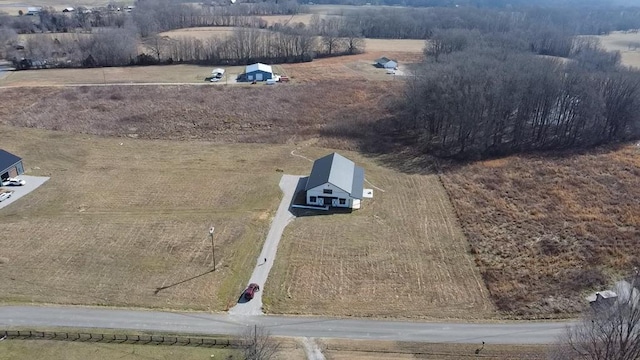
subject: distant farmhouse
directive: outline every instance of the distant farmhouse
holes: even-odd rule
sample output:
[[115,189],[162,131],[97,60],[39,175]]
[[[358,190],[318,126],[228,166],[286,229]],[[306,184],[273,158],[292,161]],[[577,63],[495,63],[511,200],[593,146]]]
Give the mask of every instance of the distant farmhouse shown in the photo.
[[311,173],[307,180],[305,188],[306,194],[306,204],[310,206],[321,207],[325,207],[325,211],[329,207],[359,209],[361,204],[362,197],[372,197],[372,190],[364,189],[364,172],[363,168],[355,165],[354,162],[336,153],[333,153],[318,159],[314,162]]
[[271,66],[261,63],[256,63],[251,65],[246,66],[245,71],[245,77],[246,81],[265,81],[269,79],[273,78],[273,71]]
[[21,158],[15,155],[4,150],[0,149],[0,181],[6,180],[7,178],[11,178],[16,177],[23,174],[24,170],[23,164]]
[[397,69],[398,65],[398,63],[385,57],[378,58],[380,59],[375,60],[375,66],[382,68],[389,69]]

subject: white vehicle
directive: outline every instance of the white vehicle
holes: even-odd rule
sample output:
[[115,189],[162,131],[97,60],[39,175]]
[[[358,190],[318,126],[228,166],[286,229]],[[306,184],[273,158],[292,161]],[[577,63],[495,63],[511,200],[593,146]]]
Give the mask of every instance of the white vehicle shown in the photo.
[[15,178],[7,178],[6,180],[2,182],[2,185],[5,186],[24,186],[26,183],[26,181],[21,179]]
[[0,193],[0,202],[1,202],[11,197],[11,192],[3,192],[5,193]]
[[209,80],[212,82],[219,82],[221,79],[217,77],[214,77]]

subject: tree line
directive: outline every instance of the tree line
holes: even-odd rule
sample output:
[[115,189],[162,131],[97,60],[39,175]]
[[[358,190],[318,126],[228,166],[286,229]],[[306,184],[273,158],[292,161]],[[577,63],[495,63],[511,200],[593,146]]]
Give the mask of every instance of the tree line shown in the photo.
[[426,49],[429,58],[408,82],[397,130],[410,135],[413,146],[422,151],[442,156],[466,159],[481,158],[530,151],[587,147],[640,138],[640,72],[620,66],[620,54],[603,51],[594,39],[577,38],[572,44],[569,59],[560,60],[542,57],[510,47],[511,42],[495,36],[481,36],[464,30],[441,35],[441,41],[432,42]]

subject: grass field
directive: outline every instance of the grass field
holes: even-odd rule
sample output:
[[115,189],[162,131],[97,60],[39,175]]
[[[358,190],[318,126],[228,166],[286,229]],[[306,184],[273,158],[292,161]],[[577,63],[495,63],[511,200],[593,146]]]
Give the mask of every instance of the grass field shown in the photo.
[[437,344],[402,342],[378,341],[362,341],[331,339],[321,339],[319,347],[323,350],[323,354],[329,359],[336,360],[366,360],[411,359],[463,360],[471,358],[476,358],[500,360],[537,360],[548,359],[548,346],[522,345],[499,345],[487,344],[476,355],[476,350],[481,348],[482,344]]
[[158,360],[165,359],[169,360],[174,359],[242,359],[240,350],[171,346],[140,345],[120,344],[83,343],[59,341],[35,340],[9,340],[0,342],[0,360],[31,359],[64,360],[76,360],[95,359],[110,360],[121,359],[132,360],[137,359],[141,360],[154,359]]
[[[201,139],[219,142],[236,142],[283,143],[318,137],[322,129],[331,125],[344,123],[345,119],[370,123],[387,115],[385,99],[400,88],[393,83],[341,81],[324,81],[308,84],[281,84],[277,86],[256,85],[238,86],[132,86],[49,88],[10,88],[2,90],[5,102],[0,109],[0,124],[100,135],[132,137],[151,139]],[[335,147],[341,145],[324,138],[321,145]],[[248,102],[261,106],[247,106]]]
[[640,175],[640,148],[632,145],[619,149],[600,149],[584,153],[549,156],[516,156],[447,169],[443,178],[490,292],[498,308],[510,314],[532,317],[543,316],[569,316],[586,306],[584,298],[587,292],[606,289],[620,276],[629,274],[640,258],[640,224],[638,175]]
[[[485,318],[493,315],[493,308],[481,278],[467,250],[466,241],[455,219],[455,215],[443,188],[436,175],[409,175],[392,171],[354,153],[346,152],[346,156],[363,165],[367,179],[385,191],[377,191],[373,200],[363,200],[363,209],[350,214],[300,217],[287,227],[280,244],[279,255],[265,288],[266,308],[269,312],[291,314],[323,314],[339,316],[431,318]],[[310,149],[301,153],[311,158],[317,158],[322,152]]]
[[[15,71],[0,79],[0,86],[49,86],[75,84],[110,84],[133,83],[204,83],[204,79],[211,75],[212,66],[184,65],[169,65],[167,66],[108,67],[102,68],[68,69],[56,69]],[[242,72],[242,67],[228,67],[228,77],[233,73],[238,73]]]
[[614,32],[608,35],[598,36],[604,48],[610,51],[620,51],[622,58],[622,62],[626,65],[640,68],[640,33],[634,33]]
[[[35,192],[0,211],[0,232],[13,235],[0,240],[3,249],[0,259],[0,302],[39,302],[73,304],[88,304],[220,311],[234,303],[248,280],[268,229],[271,215],[279,203],[280,192],[277,185],[281,174],[275,171],[278,167],[294,174],[307,169],[290,156],[288,147],[243,145],[216,145],[194,142],[185,143],[108,138],[13,128],[2,126],[3,148],[22,155],[28,174],[51,176],[50,180]],[[211,273],[212,257],[208,230],[211,225],[216,225],[215,241],[218,271]],[[186,282],[156,293],[155,289],[182,282]]]

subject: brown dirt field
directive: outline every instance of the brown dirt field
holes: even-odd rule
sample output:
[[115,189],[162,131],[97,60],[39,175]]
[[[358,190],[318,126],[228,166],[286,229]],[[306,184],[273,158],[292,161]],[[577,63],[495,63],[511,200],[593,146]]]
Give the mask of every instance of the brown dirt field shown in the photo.
[[[407,175],[383,167],[355,153],[340,152],[364,167],[366,178],[386,192],[374,190],[374,200],[363,199],[363,208],[350,214],[323,215],[299,217],[286,228],[279,249],[279,257],[265,287],[265,310],[272,313],[329,315],[333,316],[479,319],[491,317],[494,313],[481,277],[467,250],[467,244],[443,187],[436,175]],[[310,158],[316,158],[329,152],[312,149],[303,149],[298,152]]]
[[[0,211],[0,231],[11,235],[0,238],[0,245],[3,249],[0,264],[0,302],[83,304],[220,311],[236,301],[250,275],[268,229],[270,216],[276,209],[280,196],[278,167],[291,174],[307,170],[291,157],[287,146],[233,145],[216,145],[206,142],[178,142],[98,137],[2,126],[0,132],[6,137],[1,147],[24,157],[26,174],[51,176],[50,180],[35,191]],[[215,241],[218,270],[211,274],[212,257],[208,229],[213,223],[216,227]],[[157,288],[185,281],[185,282],[154,294]]]
[[516,156],[447,169],[442,177],[456,210],[495,304],[507,314],[529,317],[569,316],[584,308],[586,292],[604,289],[639,264],[640,252],[640,187],[638,181],[640,165],[640,148],[631,145],[618,149],[597,149],[590,152],[552,156]]
[[[371,123],[388,114],[384,106],[386,97],[399,90],[391,83],[378,82],[324,81],[310,84],[280,84],[276,86],[257,85],[237,86],[120,86],[100,87],[34,88],[3,88],[3,97],[5,101],[0,109],[0,124],[109,136],[123,136],[153,139],[200,139],[223,142],[241,142],[280,143],[317,137],[323,128],[342,123],[347,119]],[[247,103],[262,104],[248,107]],[[338,145],[324,143],[331,148]]]
[[634,46],[634,44],[640,44],[640,33],[634,33],[614,32],[609,35],[597,36],[600,40],[603,47],[609,51],[620,51],[622,56],[622,63],[629,66],[640,68],[640,47]]
[[541,345],[500,345],[486,344],[482,350],[476,356],[475,351],[483,344],[457,344],[397,342],[384,341],[345,340],[333,339],[319,339],[317,341],[324,355],[331,360],[360,360],[389,359],[431,359],[462,360],[472,358],[503,360],[540,360],[548,358],[548,347]]

